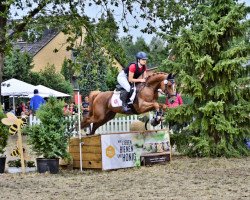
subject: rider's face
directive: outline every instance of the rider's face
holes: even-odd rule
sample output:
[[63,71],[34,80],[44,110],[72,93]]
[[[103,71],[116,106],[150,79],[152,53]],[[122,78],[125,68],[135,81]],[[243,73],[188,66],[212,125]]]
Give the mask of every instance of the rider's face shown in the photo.
[[142,65],[146,65],[147,61],[147,59],[139,59],[139,63]]

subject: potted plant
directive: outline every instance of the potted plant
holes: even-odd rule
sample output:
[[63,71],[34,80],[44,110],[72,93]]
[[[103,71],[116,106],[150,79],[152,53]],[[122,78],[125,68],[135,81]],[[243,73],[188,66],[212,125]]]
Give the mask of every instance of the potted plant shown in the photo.
[[[8,161],[8,172],[11,173],[20,173],[22,172],[21,165],[21,159],[16,159],[18,160],[12,160]],[[34,172],[36,170],[35,163],[34,161],[25,161],[25,171],[28,172]]]
[[63,114],[63,110],[64,102],[56,99],[55,97],[50,97],[46,103],[40,107],[36,114],[39,119],[42,122],[38,125],[31,126],[26,128],[25,132],[26,132],[28,137],[27,141],[31,146],[31,148],[37,155],[42,157],[37,158],[37,170],[39,173],[43,173],[47,171],[51,173],[58,173],[59,169],[59,158],[65,159],[70,158],[68,151],[69,136],[66,131],[66,126],[68,121]]
[[[7,145],[8,136],[9,134],[8,127],[2,123],[0,123],[0,173],[4,173],[6,160],[6,156],[4,155],[5,149],[5,148]],[[4,113],[3,112],[1,105],[0,108],[0,121],[4,118],[6,117]]]

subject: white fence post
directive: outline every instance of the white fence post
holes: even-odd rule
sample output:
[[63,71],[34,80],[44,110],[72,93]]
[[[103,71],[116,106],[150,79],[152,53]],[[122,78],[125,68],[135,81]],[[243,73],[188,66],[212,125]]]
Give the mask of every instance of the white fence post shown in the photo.
[[36,124],[40,124],[40,120],[35,116],[31,115],[29,117],[29,125],[31,126]]

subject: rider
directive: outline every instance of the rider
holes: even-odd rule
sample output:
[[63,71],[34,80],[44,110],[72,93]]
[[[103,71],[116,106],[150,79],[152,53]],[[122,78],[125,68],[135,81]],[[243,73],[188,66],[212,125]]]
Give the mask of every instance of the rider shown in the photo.
[[[136,55],[136,61],[135,63],[131,63],[128,67],[124,68],[119,74],[117,78],[118,83],[127,91],[123,92],[122,92],[121,96],[123,111],[126,112],[130,111],[130,109],[128,106],[128,100],[131,88],[131,83],[145,82],[146,74],[147,66],[146,68],[146,63],[148,58],[146,53],[144,52],[138,52]],[[138,78],[141,76],[142,74],[142,78]]]

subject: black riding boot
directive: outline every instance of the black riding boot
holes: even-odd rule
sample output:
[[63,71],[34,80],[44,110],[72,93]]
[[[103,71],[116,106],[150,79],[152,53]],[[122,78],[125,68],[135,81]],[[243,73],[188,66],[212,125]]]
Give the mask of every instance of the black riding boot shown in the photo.
[[128,107],[128,104],[129,92],[125,91],[122,91],[120,98],[121,98],[122,102],[123,111],[126,112],[128,112],[132,109]]

